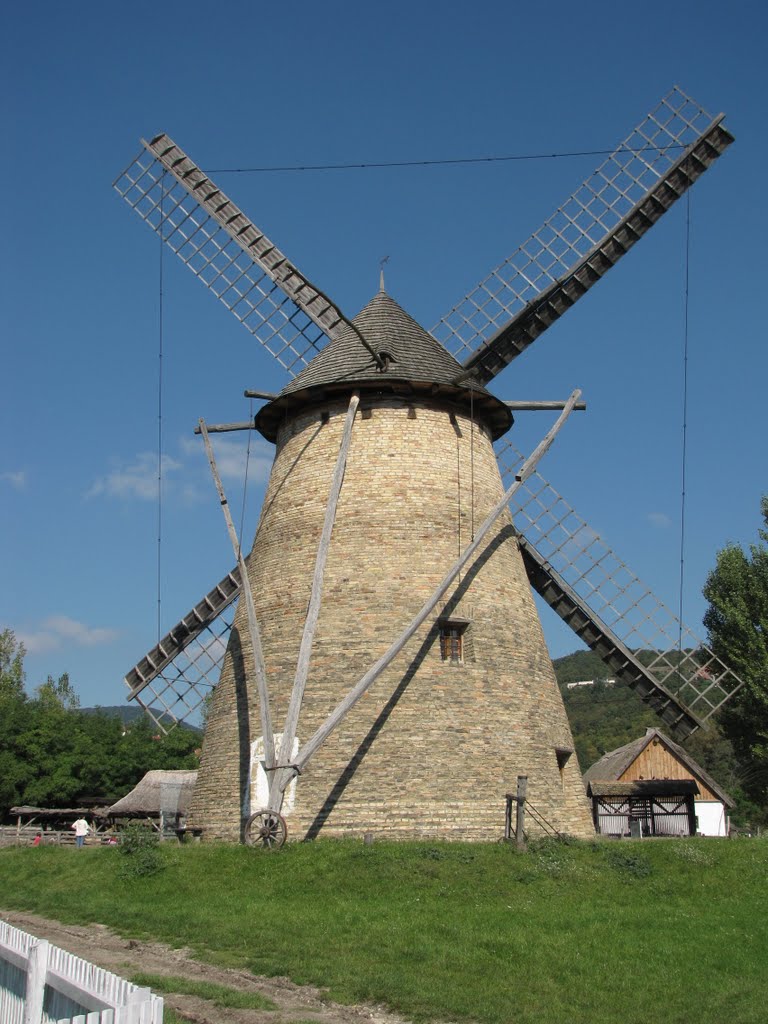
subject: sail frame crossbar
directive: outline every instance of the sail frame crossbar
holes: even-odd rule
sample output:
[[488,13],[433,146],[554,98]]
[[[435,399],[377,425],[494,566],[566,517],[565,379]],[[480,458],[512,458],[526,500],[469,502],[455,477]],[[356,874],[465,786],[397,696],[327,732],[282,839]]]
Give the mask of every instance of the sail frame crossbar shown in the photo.
[[141,140],[144,148],[112,185],[125,201],[278,362],[294,377],[327,343],[337,329],[348,323],[340,312],[215,185],[165,134],[147,142]]
[[179,723],[193,719],[199,715],[209,695],[218,682],[241,588],[239,571],[235,568],[200,602],[135,666],[127,673],[124,681],[129,689],[127,700],[134,701],[144,709],[163,732],[167,733]]
[[[534,472],[517,494],[511,509],[516,528],[535,551],[540,561],[564,581],[584,612],[602,633],[616,637],[641,665],[645,673],[701,721],[706,721],[743,685],[743,681],[688,627],[670,611],[538,472]],[[524,458],[508,440],[496,447],[503,481],[512,478]]]
[[[680,159],[682,154],[723,118],[714,119],[676,85],[585,181],[511,256],[498,266],[443,317],[430,332],[461,362],[469,362],[474,353],[495,338],[512,319],[566,276],[616,230]],[[725,130],[719,144],[724,148],[733,139]]]

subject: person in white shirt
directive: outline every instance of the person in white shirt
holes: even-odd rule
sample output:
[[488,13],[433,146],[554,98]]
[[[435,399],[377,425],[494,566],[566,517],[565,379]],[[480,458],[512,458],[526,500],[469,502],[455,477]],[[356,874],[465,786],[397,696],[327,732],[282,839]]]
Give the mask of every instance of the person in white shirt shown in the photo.
[[86,837],[91,831],[90,827],[85,819],[79,818],[70,826],[75,832],[77,848],[82,848]]

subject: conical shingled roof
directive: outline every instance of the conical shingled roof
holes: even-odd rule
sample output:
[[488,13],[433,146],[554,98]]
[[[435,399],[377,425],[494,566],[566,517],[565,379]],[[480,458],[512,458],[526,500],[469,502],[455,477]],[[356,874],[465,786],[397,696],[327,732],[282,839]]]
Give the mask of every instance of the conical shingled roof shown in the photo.
[[381,369],[354,329],[347,327],[320,352],[304,370],[285,387],[278,397],[260,410],[254,423],[267,439],[275,440],[278,425],[288,411],[300,404],[322,401],[332,395],[348,393],[354,388],[366,393],[443,397],[462,406],[471,403],[478,419],[486,421],[494,439],[504,433],[512,423],[512,416],[507,407],[482,387],[473,382],[455,383],[463,368],[460,363],[382,289],[352,320],[370,347],[384,359],[385,366]]
[[281,393],[287,394],[309,387],[340,381],[374,379],[380,382],[386,379],[418,380],[433,383],[451,383],[462,370],[461,364],[384,291],[380,291],[353,319],[353,323],[376,353],[386,353],[392,359],[385,370],[380,370],[356,333],[348,327],[316,356],[312,361]]

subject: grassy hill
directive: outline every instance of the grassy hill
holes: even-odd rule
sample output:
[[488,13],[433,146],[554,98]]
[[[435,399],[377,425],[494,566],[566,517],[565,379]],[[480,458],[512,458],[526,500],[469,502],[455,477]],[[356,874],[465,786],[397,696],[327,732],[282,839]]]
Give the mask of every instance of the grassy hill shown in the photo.
[[[661,722],[653,711],[644,704],[630,687],[620,682],[608,685],[605,680],[609,673],[605,665],[597,655],[589,651],[577,651],[553,662],[573,733],[580,765],[583,771],[606,753],[644,734],[647,727],[657,727]],[[586,680],[595,680],[595,686],[568,689],[566,684]]]
[[149,938],[192,949],[201,960],[324,987],[336,1001],[384,1004],[411,1020],[474,1021],[480,1024],[558,1024],[570,1020],[601,1024],[645,1024],[650,1020],[704,1024],[763,1024],[768,996],[765,951],[768,947],[768,840],[690,840],[568,844],[545,842],[523,855],[505,844],[316,842],[289,845],[277,854],[244,847],[165,844],[161,851],[163,870],[149,877],[126,877],[122,868],[131,861],[117,849],[0,849],[0,905],[75,923],[102,922],[128,937]]

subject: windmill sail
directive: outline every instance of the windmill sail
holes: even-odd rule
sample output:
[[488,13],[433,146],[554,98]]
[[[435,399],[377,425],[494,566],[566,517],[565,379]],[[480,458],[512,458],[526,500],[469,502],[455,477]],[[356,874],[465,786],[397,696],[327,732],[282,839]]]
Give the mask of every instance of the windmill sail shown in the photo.
[[733,137],[722,124],[723,114],[714,119],[679,89],[675,87],[562,206],[527,240],[444,317],[430,332],[465,366],[466,374],[484,385],[520,354],[608,271],[636,243],[732,143]]
[[240,569],[236,567],[225,576],[127,673],[124,680],[129,690],[128,700],[136,700],[164,732],[178,723],[198,716],[207,697],[217,683],[241,586]]
[[[682,738],[696,730],[743,685],[742,681],[650,591],[537,471],[528,478],[511,511],[520,534],[521,551],[532,586],[594,651],[601,655],[614,672],[631,685]],[[503,480],[513,477],[523,457],[508,441],[500,447],[499,460]]]
[[297,374],[342,326],[350,324],[331,300],[305,277],[264,234],[165,133],[154,137],[113,184],[120,195],[252,334],[292,375]]

